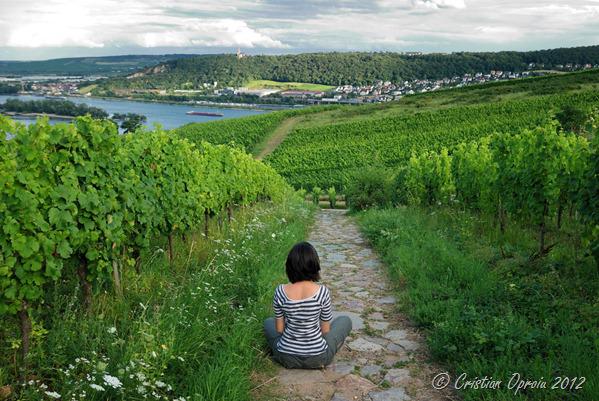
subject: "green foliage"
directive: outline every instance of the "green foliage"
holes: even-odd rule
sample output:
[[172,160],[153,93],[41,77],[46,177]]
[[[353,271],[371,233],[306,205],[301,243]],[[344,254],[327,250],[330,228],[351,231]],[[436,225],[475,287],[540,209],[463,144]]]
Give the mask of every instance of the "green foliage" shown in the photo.
[[[594,137],[591,143],[591,148],[589,161],[582,173],[582,181],[580,186],[574,188],[574,190],[578,189],[578,204],[581,215],[586,228],[585,239],[587,249],[589,249],[599,268],[599,125],[594,126]],[[577,194],[573,193],[574,197]]]
[[351,182],[346,189],[345,193],[347,205],[353,211],[362,210],[372,207],[383,207],[389,205],[391,201],[391,184],[389,178],[389,172],[383,168],[377,167],[370,167],[358,172],[352,177]]
[[328,196],[331,209],[335,209],[336,208],[337,194],[336,190],[334,186],[328,188],[327,193]]
[[[311,221],[309,209],[299,198],[292,196],[280,203],[262,202],[249,207],[235,209],[234,219],[221,230],[217,230],[216,221],[210,221],[210,239],[197,232],[189,232],[185,240],[181,236],[174,240],[175,259],[170,263],[162,254],[163,238],[153,238],[151,248],[143,251],[140,258],[142,268],[139,274],[133,269],[123,270],[124,297],[103,293],[97,295],[93,310],[85,313],[78,304],[77,279],[66,275],[45,291],[44,298],[51,307],[31,310],[33,326],[31,351],[28,360],[28,369],[32,382],[23,386],[13,386],[13,398],[31,401],[50,400],[45,391],[59,393],[62,399],[101,401],[117,399],[140,400],[153,392],[162,399],[179,400],[249,401],[253,394],[252,372],[272,368],[262,350],[266,348],[262,331],[262,321],[269,315],[275,283],[285,280],[284,261],[291,246],[304,238]],[[21,373],[14,370],[12,342],[18,347],[18,322],[3,315],[0,334],[0,387],[19,382]],[[105,374],[118,378],[123,385],[115,389],[103,380]],[[224,321],[229,332],[223,336]],[[91,388],[94,383],[105,389]]]
[[566,131],[577,133],[579,133],[583,130],[584,126],[588,120],[588,112],[580,108],[573,105],[567,104],[556,114],[556,118],[559,122],[562,128]]
[[77,104],[73,102],[65,100],[38,100],[22,101],[18,99],[13,99],[11,98],[6,100],[4,104],[0,104],[0,109],[7,111],[22,113],[44,113],[61,115],[66,116],[83,116],[88,114],[95,118],[104,118],[108,117],[108,113],[99,108],[89,106],[86,104]]
[[20,89],[19,86],[5,83],[0,83],[0,94],[17,94]]
[[1,141],[0,219],[3,223],[0,229],[0,314],[13,314],[18,310],[41,302],[44,291],[61,277],[73,275],[74,271],[64,271],[65,266],[78,271],[82,279],[97,283],[111,281],[114,263],[120,263],[131,253],[138,254],[147,247],[152,236],[188,231],[200,226],[205,210],[215,214],[234,203],[244,205],[264,199],[280,202],[288,190],[287,184],[272,169],[239,150],[203,143],[198,147],[160,130],[139,132],[133,135],[119,135],[114,124],[107,120],[94,120],[90,117],[80,117],[72,124],[50,125],[43,119],[27,127],[0,116],[0,135],[4,138],[10,133],[14,138]]
[[592,168],[589,164],[590,151],[589,144],[585,137],[558,131],[556,121],[532,130],[526,129],[516,135],[496,134],[476,142],[457,145],[454,154],[450,156],[445,148],[439,153],[425,152],[417,156],[413,155],[404,167],[398,172],[396,182],[396,199],[403,203],[411,205],[429,205],[453,203],[454,198],[465,207],[497,215],[503,228],[506,213],[517,220],[539,227],[539,253],[545,252],[545,235],[549,218],[556,216],[559,230],[564,209],[577,207],[580,194],[587,194],[594,190],[586,187],[595,185],[584,175]]
[[495,164],[493,160],[493,155],[489,147],[490,137],[485,137],[476,142],[462,143],[457,146],[452,154],[452,172],[456,188],[456,195],[457,201],[462,203],[473,209],[491,213],[495,212],[496,208],[496,201],[499,195],[499,188],[497,184],[498,175],[496,162]]
[[476,140],[496,132],[516,134],[525,129],[532,129],[550,121],[549,110],[571,104],[581,107],[599,103],[599,96],[597,90],[578,93],[543,96],[468,106],[458,106],[440,110],[419,112],[413,115],[400,115],[381,117],[364,117],[329,125],[294,129],[266,160],[295,187],[304,186],[310,187],[314,186],[343,188],[348,184],[354,173],[374,163],[382,164],[387,167],[397,167],[407,162],[412,155],[427,151],[439,152],[444,147],[451,154],[460,143]]
[[147,120],[146,116],[134,113],[116,113],[110,118],[118,125],[120,121],[120,126],[124,131],[125,133],[134,132],[138,128],[142,126]]
[[[449,368],[452,379],[465,372],[469,378],[487,376],[507,383],[514,371],[531,380],[546,379],[548,389],[536,389],[516,394],[505,386],[498,389],[461,389],[459,396],[466,400],[497,400],[560,401],[566,398],[593,400],[599,388],[599,367],[595,362],[599,357],[598,339],[599,317],[596,312],[596,296],[599,284],[597,271],[589,259],[580,260],[575,256],[576,240],[565,234],[557,246],[560,250],[542,260],[529,261],[528,256],[536,245],[528,240],[531,231],[514,226],[508,232],[513,256],[505,261],[499,258],[501,251],[493,225],[480,215],[448,208],[425,209],[413,208],[396,208],[385,210],[370,210],[360,214],[358,220],[362,230],[386,262],[392,281],[398,285],[397,294],[400,306],[426,334],[427,342],[433,358]],[[587,377],[580,390],[550,389],[552,377]]]
[[296,116],[309,114],[331,109],[336,106],[329,107],[311,107],[295,110],[288,110],[271,112],[257,115],[219,121],[215,121],[200,123],[192,123],[184,125],[172,131],[175,134],[190,141],[192,143],[198,144],[204,141],[214,144],[224,144],[234,146],[240,146],[244,148],[249,152],[255,152],[258,144],[268,138],[285,119]]
[[407,168],[397,176],[402,178],[401,182],[396,181],[396,185],[399,185],[395,192],[406,191],[405,199],[409,205],[421,205],[447,204],[454,198],[455,192],[455,187],[453,178],[451,172],[451,163],[452,159],[449,157],[447,149],[444,148],[439,154],[432,152],[426,152],[418,156],[413,156],[408,160]]
[[312,200],[314,205],[318,206],[319,204],[320,196],[321,196],[323,192],[321,188],[319,187],[314,187],[312,190]]
[[172,131],[177,135],[188,140],[193,143],[199,143],[205,141],[215,144],[239,145],[250,151],[259,142],[271,134],[282,121],[289,116],[289,112],[282,111],[262,114],[253,116],[202,123],[191,123],[178,128]]
[[137,69],[151,66],[177,58],[191,57],[187,54],[171,54],[169,55],[133,55],[90,57],[61,58],[48,60],[32,61],[0,61],[0,74],[5,75],[45,75],[49,74],[58,75],[77,75],[81,76],[96,75],[102,75],[109,76],[132,72]]
[[238,59],[235,54],[205,55],[177,59],[167,62],[143,75],[135,78],[115,80],[109,83],[116,87],[141,88],[187,88],[191,86],[197,89],[203,88],[203,84],[216,81],[223,86],[242,86],[251,80],[269,80],[281,82],[304,82],[328,85],[355,84],[369,84],[379,80],[388,80],[396,82],[401,80],[423,78],[433,79],[493,70],[514,71],[525,71],[530,63],[544,64],[545,69],[560,64],[573,63],[584,64],[588,63],[595,64],[599,63],[599,45],[566,49],[558,49],[524,52],[507,52],[485,53],[464,52],[448,54],[432,54],[410,55],[388,52],[313,53],[290,55],[265,55],[251,56]]

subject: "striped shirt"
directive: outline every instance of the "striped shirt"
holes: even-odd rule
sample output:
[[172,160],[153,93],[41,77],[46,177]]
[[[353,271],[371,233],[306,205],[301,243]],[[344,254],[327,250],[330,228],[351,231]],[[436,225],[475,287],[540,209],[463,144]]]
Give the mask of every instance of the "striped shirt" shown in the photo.
[[290,300],[283,289],[283,284],[276,287],[273,304],[276,319],[284,317],[284,330],[276,346],[279,352],[297,355],[317,355],[325,352],[327,348],[327,344],[322,335],[320,325],[320,321],[330,321],[332,318],[330,292],[325,286],[321,285],[318,291],[312,297],[299,300]]

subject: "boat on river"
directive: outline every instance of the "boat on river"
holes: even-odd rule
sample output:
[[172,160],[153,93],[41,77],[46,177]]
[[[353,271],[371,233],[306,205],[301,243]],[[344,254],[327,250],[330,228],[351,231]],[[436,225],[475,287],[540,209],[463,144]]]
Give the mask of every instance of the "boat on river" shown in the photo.
[[193,111],[189,111],[185,113],[188,115],[197,115],[201,116],[218,117],[222,117],[225,115],[221,113],[211,112]]

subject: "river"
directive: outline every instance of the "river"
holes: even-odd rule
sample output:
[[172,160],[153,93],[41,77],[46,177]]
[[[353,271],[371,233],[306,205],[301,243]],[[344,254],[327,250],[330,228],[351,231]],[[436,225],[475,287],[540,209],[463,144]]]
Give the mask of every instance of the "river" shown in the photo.
[[[155,123],[160,123],[164,129],[172,129],[191,122],[203,122],[260,114],[268,111],[247,109],[219,108],[190,105],[150,102],[133,101],[128,100],[73,97],[66,97],[66,99],[75,103],[84,103],[90,106],[101,108],[111,115],[114,113],[135,113],[145,115],[147,118],[146,126],[152,127]],[[17,98],[24,101],[29,100],[44,100],[44,96],[20,95],[0,95],[0,103],[4,103],[7,98]],[[186,112],[191,110],[196,111],[213,112],[222,113],[224,117],[212,117],[192,115],[187,115]],[[18,120],[30,124],[36,120],[32,117],[18,117]],[[51,123],[64,122],[64,120],[51,120]]]

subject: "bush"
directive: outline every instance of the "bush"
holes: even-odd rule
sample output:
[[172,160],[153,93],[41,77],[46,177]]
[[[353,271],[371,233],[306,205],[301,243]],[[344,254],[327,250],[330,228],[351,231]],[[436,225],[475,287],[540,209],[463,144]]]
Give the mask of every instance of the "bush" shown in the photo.
[[336,200],[337,195],[336,190],[334,186],[328,188],[327,192],[331,209],[335,209],[336,205]]
[[388,169],[377,167],[367,167],[367,168],[355,174],[351,179],[346,191],[346,201],[349,208],[354,211],[367,209],[373,207],[384,207],[390,205],[392,196],[391,185],[391,174]]
[[318,206],[319,204],[320,195],[322,194],[322,189],[319,187],[314,187],[312,191],[312,198],[314,205]]

